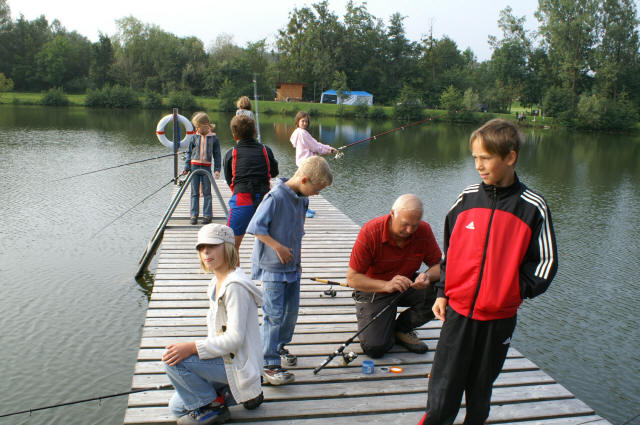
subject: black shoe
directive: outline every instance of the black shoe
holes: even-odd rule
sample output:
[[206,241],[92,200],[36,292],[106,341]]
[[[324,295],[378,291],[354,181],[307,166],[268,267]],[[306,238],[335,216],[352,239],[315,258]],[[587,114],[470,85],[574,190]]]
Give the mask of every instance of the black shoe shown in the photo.
[[202,224],[210,224],[212,221],[212,217],[208,217],[204,216],[202,220]]
[[196,216],[192,216],[190,219],[190,224],[192,225],[196,225],[197,223],[197,221],[198,217]]
[[262,392],[258,396],[250,400],[246,401],[242,403],[245,408],[249,410],[251,410],[255,409],[260,406],[264,400],[264,396]]

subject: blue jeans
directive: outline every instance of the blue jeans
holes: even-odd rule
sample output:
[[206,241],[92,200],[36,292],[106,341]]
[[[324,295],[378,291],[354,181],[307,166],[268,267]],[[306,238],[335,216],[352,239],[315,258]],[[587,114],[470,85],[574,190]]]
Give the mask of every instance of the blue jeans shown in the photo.
[[202,360],[196,355],[192,355],[175,366],[170,366],[163,362],[168,377],[176,391],[169,403],[170,410],[177,417],[183,416],[189,412],[214,401],[218,396],[218,391],[227,386],[228,381],[224,367],[224,363],[221,357],[210,359]]
[[[190,216],[195,217],[199,216],[199,205],[200,183],[202,183],[203,201],[203,217],[212,217],[212,205],[211,184],[212,184],[206,176],[198,174],[193,176],[191,182],[191,203]],[[191,170],[195,171],[200,169],[205,170],[211,173],[211,166],[202,166],[191,164]]]
[[261,332],[264,362],[264,366],[273,365],[281,365],[281,360],[278,351],[284,345],[291,341],[297,321],[299,306],[300,280],[292,282],[272,281],[262,281],[263,296],[263,322],[261,328]]

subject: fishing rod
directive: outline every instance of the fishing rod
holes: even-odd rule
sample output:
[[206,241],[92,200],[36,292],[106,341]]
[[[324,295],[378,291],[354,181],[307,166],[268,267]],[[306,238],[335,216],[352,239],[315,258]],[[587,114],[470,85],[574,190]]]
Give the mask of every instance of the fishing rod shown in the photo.
[[[155,157],[136,161],[131,162],[108,167],[101,169],[82,173],[62,178],[54,180],[52,182],[56,182],[73,178],[86,175],[95,173],[107,170],[121,167],[135,164],[139,163],[158,159],[163,158],[174,155],[174,153],[170,153],[172,154],[168,154]],[[185,153],[183,152],[177,152],[180,153]]]
[[110,398],[142,392],[152,390],[157,390],[171,388],[174,386],[171,384],[160,384],[155,386],[141,389],[133,390],[126,392],[119,393],[96,397],[80,400],[68,402],[52,405],[25,410],[4,414],[0,414],[0,418],[12,416],[27,413],[31,414],[33,412],[59,407],[77,404],[86,402],[95,401],[101,401],[104,399]]
[[257,76],[254,72],[253,77],[254,94],[255,106],[255,111],[256,125],[258,141],[259,142],[261,143],[261,138],[259,120],[258,100],[257,93]]
[[106,228],[122,217],[136,207],[141,204],[146,200],[157,193],[165,187],[171,183],[175,181],[175,179],[173,178],[149,195],[147,196],[143,199],[121,214],[110,222],[94,233],[92,234],[90,238],[94,237]]
[[376,140],[378,136],[379,137],[399,130],[404,130],[407,128],[419,125],[427,122],[433,119],[431,117],[418,121],[402,126],[391,129],[363,139],[357,141],[343,146],[336,149],[339,151],[336,153],[335,158],[338,159],[345,155],[341,151],[349,147],[372,140]]
[[315,375],[333,360],[337,355],[342,355],[344,364],[345,366],[357,358],[357,354],[353,352],[345,353],[344,350],[349,345],[365,330],[388,309],[396,304],[401,297],[413,288],[409,287],[408,289],[398,294],[381,310],[368,322],[358,331],[337,348],[333,353],[328,356],[324,363],[314,369],[313,374]]
[[314,281],[331,285],[330,289],[324,291],[323,293],[331,297],[335,297],[337,294],[336,290],[332,288],[332,285],[337,285],[345,287],[349,287],[350,286],[346,283],[334,281],[324,279],[316,278],[311,278],[310,280]]

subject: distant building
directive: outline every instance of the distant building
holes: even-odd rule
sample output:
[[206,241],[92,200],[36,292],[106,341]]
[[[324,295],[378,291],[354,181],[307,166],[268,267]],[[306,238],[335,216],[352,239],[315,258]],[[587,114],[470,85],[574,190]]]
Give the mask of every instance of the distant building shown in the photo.
[[367,92],[363,91],[345,91],[344,94],[345,98],[341,100],[339,99],[338,94],[336,90],[327,90],[322,93],[320,103],[342,104],[351,105],[364,104],[369,106],[373,105],[373,95]]
[[306,85],[302,83],[288,83],[280,82],[276,84],[276,92],[277,96],[275,100],[278,101],[301,101],[303,88]]

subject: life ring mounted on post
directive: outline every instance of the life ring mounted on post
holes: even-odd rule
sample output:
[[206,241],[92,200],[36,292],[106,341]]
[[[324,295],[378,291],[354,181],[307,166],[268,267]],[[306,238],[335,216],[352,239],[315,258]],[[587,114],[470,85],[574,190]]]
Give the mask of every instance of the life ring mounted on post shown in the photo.
[[[173,118],[173,114],[170,114],[165,116],[158,122],[156,130],[156,134],[159,141],[165,146],[173,150],[173,141],[169,140],[165,135],[165,128],[168,123],[172,122]],[[179,114],[177,114],[178,120],[185,128],[186,133],[184,137],[179,143],[179,149],[186,147],[187,140],[189,135],[195,134],[194,128],[191,122],[185,117]]]

